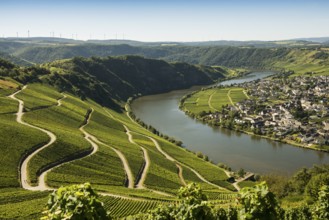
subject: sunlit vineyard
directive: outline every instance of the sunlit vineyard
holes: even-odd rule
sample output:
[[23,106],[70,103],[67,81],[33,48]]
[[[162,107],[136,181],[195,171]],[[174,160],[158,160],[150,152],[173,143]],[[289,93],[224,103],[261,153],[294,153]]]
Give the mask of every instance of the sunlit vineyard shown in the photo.
[[140,200],[135,200],[119,198],[107,197],[103,197],[102,200],[104,203],[105,208],[111,212],[111,216],[116,217],[121,217],[138,214],[139,213],[144,213],[155,208],[156,207],[161,204],[167,204],[167,202],[155,201]]
[[[206,193],[211,201],[216,204],[226,204],[234,200],[230,193],[234,188],[226,181],[227,176],[222,169],[190,152],[155,135],[128,118],[125,114],[102,106],[89,99],[83,100],[69,93],[61,93],[50,87],[39,84],[29,84],[26,88],[17,94],[17,98],[23,101],[24,105],[23,122],[51,131],[56,137],[55,142],[39,152],[30,159],[27,168],[29,179],[33,185],[37,185],[40,174],[45,167],[52,168],[45,178],[46,186],[55,188],[78,183],[90,182],[99,193],[107,193],[114,196],[102,196],[101,198],[107,209],[113,217],[118,218],[147,212],[162,204],[174,203],[178,201],[177,193],[179,188],[186,183],[196,182],[205,190],[210,190]],[[18,101],[2,95],[0,99],[1,112],[0,121],[2,125],[0,132],[2,142],[0,168],[2,176],[0,186],[9,189],[1,191],[0,212],[0,219],[38,219],[46,206],[49,192],[41,192],[29,191],[20,189],[20,179],[19,175],[21,171],[18,167],[26,155],[45,145],[49,139],[45,133],[39,130],[17,122]],[[97,151],[90,156],[76,157],[81,151],[93,148],[80,129],[86,119],[86,114],[89,109],[94,109],[84,130],[93,137],[92,141],[99,141]],[[118,154],[115,150],[121,152],[132,172],[134,184],[131,188],[127,188],[127,170]],[[142,171],[147,173],[142,189],[137,189],[137,180]],[[146,149],[150,162],[149,170],[142,170],[146,159],[142,152],[141,147]],[[131,133],[134,143],[129,140],[128,129]],[[174,161],[165,157],[164,154],[168,154]],[[217,186],[223,186],[227,189],[221,189]],[[155,141],[159,144],[160,148],[155,145]],[[181,167],[181,175],[177,167]]]

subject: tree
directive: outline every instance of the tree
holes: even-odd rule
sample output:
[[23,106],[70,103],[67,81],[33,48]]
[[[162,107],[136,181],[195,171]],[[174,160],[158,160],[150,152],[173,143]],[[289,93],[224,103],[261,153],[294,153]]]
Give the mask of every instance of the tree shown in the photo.
[[289,183],[289,178],[286,176],[275,174],[270,174],[262,176],[262,181],[266,181],[270,191],[274,193],[278,198],[282,198],[286,196],[292,191],[290,181]]
[[239,177],[243,177],[245,174],[246,173],[243,168],[242,169],[241,167],[237,173]]
[[269,192],[268,188],[265,182],[263,182],[253,187],[246,187],[241,190],[238,200],[242,207],[240,211],[240,218],[243,219],[266,220],[279,219],[282,213],[282,210],[279,205],[273,193]]
[[203,220],[201,219],[209,220],[213,219],[212,210],[212,209],[207,202],[207,198],[206,196],[202,191],[199,185],[192,183],[193,184],[189,184],[185,187],[181,187],[178,192],[179,198],[183,200],[182,201],[177,207],[175,211],[175,219],[196,220]]
[[311,178],[312,176],[308,171],[306,168],[303,168],[295,174],[292,178],[291,182],[292,186],[297,193],[303,193],[305,188],[307,184]]
[[57,190],[50,194],[47,207],[48,209],[44,212],[45,216],[40,219],[44,220],[58,220],[62,219],[73,220],[110,220],[111,218],[104,208],[102,202],[99,201],[97,193],[92,189],[90,183],[84,183],[86,184],[67,186],[69,187],[61,187]]

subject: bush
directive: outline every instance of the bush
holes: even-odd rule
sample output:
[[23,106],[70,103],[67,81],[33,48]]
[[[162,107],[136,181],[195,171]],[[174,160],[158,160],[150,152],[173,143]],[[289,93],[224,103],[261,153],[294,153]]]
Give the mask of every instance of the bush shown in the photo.
[[161,206],[145,215],[138,216],[138,218],[133,219],[146,219],[169,220],[179,219],[190,220],[210,220],[215,219],[212,208],[207,201],[207,196],[202,192],[201,187],[193,183],[181,188],[178,193],[181,202],[177,203],[177,204],[165,206]]
[[86,184],[67,186],[69,187],[61,187],[53,192],[49,197],[47,208],[49,208],[44,212],[45,216],[40,219],[47,220],[57,220],[61,219],[74,220],[110,220],[111,218],[104,208],[102,203],[97,198],[98,196],[96,192],[94,192],[89,183],[84,183]]
[[257,219],[261,220],[262,219],[266,220],[275,219],[280,219],[282,211],[273,193],[269,192],[268,188],[265,182],[263,182],[253,187],[246,187],[241,190],[240,194],[238,199],[240,204],[242,205],[242,209],[240,211],[240,219]]
[[238,172],[237,173],[239,177],[243,177],[246,173],[244,169],[240,168]]
[[203,159],[204,157],[203,153],[201,152],[196,152],[196,156],[199,158]]

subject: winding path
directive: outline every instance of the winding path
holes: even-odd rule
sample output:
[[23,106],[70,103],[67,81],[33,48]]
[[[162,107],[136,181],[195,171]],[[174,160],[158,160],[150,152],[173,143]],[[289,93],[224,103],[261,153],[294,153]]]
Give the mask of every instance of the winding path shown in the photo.
[[248,98],[246,99],[250,99],[250,97],[247,93],[246,90],[243,90],[244,95]]
[[[55,142],[57,138],[55,134],[47,130],[27,123],[23,121],[24,109],[24,102],[16,97],[16,95],[28,87],[24,86],[22,89],[16,92],[9,96],[7,96],[19,102],[18,112],[16,113],[17,117],[16,116],[16,121],[21,124],[38,130],[45,133],[50,137],[48,143],[42,146],[27,156],[23,161],[20,168],[20,176],[22,188],[29,190],[37,191],[54,190],[46,185],[46,175],[53,169],[57,167],[61,166],[66,163],[62,163],[47,170],[42,173],[41,174],[38,179],[38,186],[31,186],[28,179],[28,165],[30,161],[35,155]],[[92,108],[91,111],[87,116],[85,124],[78,129],[84,134],[84,138],[93,146],[93,150],[90,154],[86,155],[89,156],[97,152],[99,146],[94,142],[92,140],[93,136],[88,133],[84,130],[84,127],[89,124],[90,119],[91,115],[94,110]],[[62,98],[56,101],[58,102],[57,106],[62,106],[61,100],[67,97],[64,94]]]
[[176,162],[176,166],[178,169],[178,174],[182,185],[185,186],[187,185],[183,176],[183,168],[177,163]]
[[[204,182],[217,188],[222,190],[223,189],[227,190],[226,188],[222,187],[219,186],[205,179],[202,175],[192,168],[187,165],[183,164],[172,157],[164,151],[162,149],[158,142],[153,138],[149,136],[135,132],[136,133],[143,136],[147,137],[152,140],[159,152],[163,154],[167,159],[175,162],[179,165],[184,166],[192,171],[198,178]],[[132,139],[131,131],[128,129],[124,122],[119,119],[115,118],[112,114],[105,109],[105,110],[113,119],[122,123],[125,128],[127,132],[128,138],[130,142],[136,144]],[[127,111],[127,114],[131,121],[135,123],[140,126],[140,125],[131,118]],[[227,171],[225,172],[229,178],[230,176]],[[185,180],[184,181],[185,183]]]
[[[30,186],[28,179],[28,165],[30,161],[35,155],[55,142],[57,139],[56,135],[51,132],[47,130],[27,123],[23,121],[24,109],[24,102],[16,97],[16,95],[28,87],[24,86],[22,89],[17,91],[8,97],[13,99],[19,102],[18,112],[16,114],[16,121],[21,124],[41,131],[45,133],[50,137],[48,143],[42,146],[33,152],[24,159],[20,168],[20,175],[22,187],[27,190],[36,191],[41,191],[54,190],[54,188],[49,187],[46,183],[46,177],[49,172],[56,168],[73,161],[73,160],[66,162],[60,164],[42,172],[38,179],[38,186]],[[98,144],[102,144],[108,146],[104,143],[100,141],[94,136],[88,133],[84,128],[89,124],[91,116],[94,110],[92,108],[86,117],[86,121],[79,129],[83,134],[85,139],[90,143],[93,148],[92,152],[85,156],[81,158],[75,159],[76,160],[88,157],[96,153],[99,148]],[[118,150],[112,147],[110,148],[115,151],[120,158],[124,166],[125,171],[127,175],[128,181],[128,188],[134,188],[133,176],[130,168],[128,162],[123,154]],[[139,183],[140,188],[144,188],[143,183],[146,177],[146,175],[150,162],[148,155],[146,150],[144,148],[144,153],[146,161],[146,165],[144,169],[146,172],[143,172],[142,179]],[[146,199],[142,199],[126,196],[117,195],[108,193],[100,193],[101,195],[106,196],[118,197],[119,198],[137,200],[142,201],[146,201]],[[57,106],[62,106],[62,100],[67,97],[64,93],[63,97],[57,100]],[[156,193],[166,196],[172,196],[172,195],[162,192],[151,190]],[[129,140],[133,141],[132,136]]]
[[141,173],[140,179],[139,180],[137,184],[136,183],[136,188],[142,189],[146,188],[144,186],[144,183],[146,179],[147,173],[149,169],[151,161],[150,160],[147,150],[143,147],[138,144],[133,140],[133,136],[132,136],[131,132],[126,125],[123,125],[126,131],[126,133],[128,137],[129,142],[140,147],[142,149],[144,157],[145,164]]
[[148,188],[144,186],[144,183],[146,179],[147,175],[151,162],[150,157],[149,159],[148,151],[143,147],[135,142],[131,133],[132,133],[126,125],[123,125],[126,131],[126,133],[128,136],[128,138],[129,142],[138,146],[142,149],[144,157],[145,163],[139,180],[135,187],[138,189],[147,189],[151,191],[160,195],[168,196],[169,197],[173,197],[173,195],[160,191]]
[[[122,123],[126,131],[126,133],[128,136],[129,141],[134,144],[136,144],[133,140],[131,133],[135,133],[139,135],[143,136],[151,140],[154,144],[160,153],[164,155],[166,158],[167,159],[173,162],[176,162],[176,165],[178,169],[178,174],[181,182],[183,186],[187,185],[183,176],[183,169],[179,163],[178,161],[177,161],[165,152],[162,149],[159,144],[155,139],[151,137],[137,132],[133,132],[128,129],[124,122],[114,117],[111,113],[106,110],[105,110],[111,117],[112,118],[117,121]],[[136,122],[127,114],[131,121],[132,120],[135,124]],[[145,152],[143,150],[144,154],[145,156]],[[141,149],[143,149],[147,152],[144,148]],[[138,124],[137,124],[137,125],[141,126]]]
[[237,110],[238,110],[233,101],[231,97],[230,98],[231,90],[233,89],[230,89],[227,94],[228,98],[231,103],[232,106]]
[[208,100],[208,106],[212,109],[219,112],[219,110],[213,107],[211,103],[211,100],[213,96],[216,92],[215,90],[209,97]]
[[[164,151],[163,150],[159,144],[154,138],[141,134],[137,132],[133,132],[135,133],[146,137],[153,141],[154,144],[159,152],[162,154],[169,160],[176,163],[176,165],[179,169],[181,172],[181,177],[180,175],[181,181],[182,182],[184,182],[186,186],[186,183],[182,175],[182,167],[180,166],[184,166],[189,169],[198,176],[198,178],[202,180],[202,181],[219,189],[226,189],[224,188],[219,186],[205,179],[202,175],[192,168],[184,164],[183,164],[172,157]],[[227,174],[226,171],[225,173]]]
[[97,143],[108,147],[112,149],[119,157],[122,162],[122,163],[124,167],[125,172],[127,176],[128,184],[128,188],[134,188],[134,178],[130,167],[128,162],[126,158],[122,152],[116,149],[115,148],[108,145],[103,142],[98,140],[96,137],[92,136],[93,141]]
[[68,97],[64,94],[63,95],[62,93],[63,97],[57,100],[57,104],[58,102],[57,107],[60,107],[62,104],[62,100]]
[[[202,175],[192,168],[184,164],[183,164],[172,157],[164,151],[162,149],[158,142],[153,138],[149,136],[144,135],[137,132],[133,132],[135,133],[146,137],[153,141],[154,144],[160,153],[164,155],[168,160],[175,162],[177,166],[180,166],[179,170],[183,171],[181,166],[184,166],[189,169],[198,176],[199,179],[206,183],[215,187],[219,189],[226,189],[224,188],[219,186],[205,179]],[[182,175],[182,172],[178,172],[181,173],[180,178],[182,183],[185,183],[186,186],[186,183]],[[127,130],[128,129],[127,126],[124,125],[125,129],[130,132],[129,133],[129,134],[132,139],[131,131]]]
[[42,150],[46,148],[55,142],[57,138],[56,135],[51,132],[47,130],[24,122],[22,118],[24,114],[23,109],[24,111],[24,102],[16,97],[14,97],[28,86],[24,86],[22,89],[16,92],[9,96],[11,98],[19,102],[19,106],[18,111],[16,114],[17,116],[16,121],[21,124],[43,132],[47,134],[48,135],[50,140],[49,139],[48,143],[42,146],[33,152],[24,159],[21,165],[20,170],[20,174],[21,184],[24,189],[33,190],[38,190],[42,191],[50,189],[46,186],[45,180],[45,175],[40,175],[39,179],[38,184],[37,186],[31,186],[28,179],[28,164],[33,157],[34,156]]
[[183,176],[183,169],[178,161],[176,160],[168,154],[162,150],[162,149],[158,142],[153,138],[149,136],[145,135],[135,132],[133,133],[135,133],[145,137],[151,140],[154,144],[158,151],[168,160],[175,163],[178,169],[178,174],[181,182],[185,187],[186,183],[185,180]]
[[84,135],[84,138],[90,143],[93,148],[92,152],[90,153],[86,156],[72,160],[68,161],[69,162],[64,162],[49,169],[44,171],[39,177],[39,186],[41,182],[43,185],[43,189],[36,189],[41,191],[48,190],[53,190],[55,189],[48,186],[47,185],[45,180],[48,173],[52,171],[52,170],[72,161],[77,160],[88,157],[94,154],[98,151],[98,145],[92,140],[93,136],[88,133],[84,130],[84,127],[88,125],[90,121],[91,116],[94,110],[92,108],[91,110],[88,114],[85,122],[79,129]]

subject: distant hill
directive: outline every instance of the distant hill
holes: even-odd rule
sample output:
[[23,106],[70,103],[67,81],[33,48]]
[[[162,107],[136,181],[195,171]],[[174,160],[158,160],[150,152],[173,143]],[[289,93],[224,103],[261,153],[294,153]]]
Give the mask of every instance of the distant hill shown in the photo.
[[289,53],[290,49],[282,48],[273,49],[269,48],[240,47],[216,46],[175,46],[141,47],[135,47],[128,45],[109,45],[87,44],[82,45],[66,46],[40,47],[24,48],[16,51],[14,54],[16,56],[32,62],[39,63],[51,62],[60,59],[66,59],[78,56],[85,57],[100,56],[100,57],[124,55],[137,55],[155,59],[162,59],[171,62],[177,61],[180,62],[185,62],[193,64],[212,65],[221,65],[231,67],[255,67],[260,68],[273,60],[277,59],[285,54]]
[[26,43],[34,43],[38,44],[47,43],[54,43],[71,44],[75,44],[84,43],[84,41],[71,39],[67,38],[51,37],[38,37],[20,38],[13,37],[9,38],[6,38],[2,40],[17,42]]
[[[305,72],[321,72],[326,71],[321,63],[327,63],[326,56],[328,50],[319,48],[324,47],[329,47],[324,43],[319,43],[303,40],[271,41],[273,42],[253,41],[246,42],[232,41],[198,42],[187,42],[183,43],[167,42],[158,42],[152,43],[124,40],[113,40],[80,42],[68,39],[46,38],[32,38],[30,42],[23,41],[24,39],[16,39],[16,41],[12,41],[0,39],[0,51],[11,56],[11,60],[15,57],[26,62],[25,63],[13,62],[22,65],[26,65],[29,63],[44,63],[51,62],[62,59],[70,59],[74,57],[82,57],[89,58],[95,56],[100,57],[130,55],[137,55],[152,59],[160,59],[169,62],[184,62],[192,64],[197,64],[209,66],[217,66],[238,67],[254,69],[263,69],[282,68],[296,70],[300,73]],[[307,60],[312,67],[310,68],[295,68],[295,66],[305,65],[302,60]],[[141,46],[132,46],[128,44],[135,44]],[[57,41],[63,40],[62,43]],[[47,42],[48,40],[54,42]]]
[[17,57],[10,55],[6,53],[0,52],[0,58],[7,60],[17,65],[24,66],[30,66],[34,64],[32,63]]
[[294,40],[297,40],[306,41],[320,43],[324,43],[329,41],[329,37],[318,37],[316,38],[298,38]]

